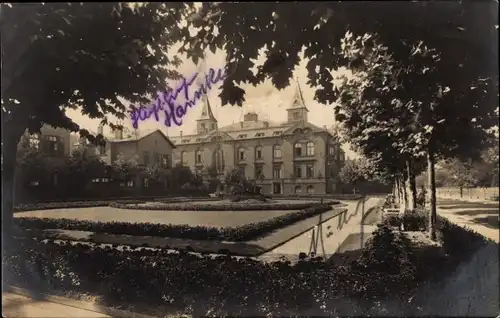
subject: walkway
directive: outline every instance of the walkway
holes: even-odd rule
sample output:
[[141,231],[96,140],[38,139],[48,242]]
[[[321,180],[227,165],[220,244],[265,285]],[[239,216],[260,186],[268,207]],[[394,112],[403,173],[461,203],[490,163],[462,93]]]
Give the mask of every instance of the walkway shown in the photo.
[[468,201],[452,199],[448,199],[438,198],[437,203],[438,215],[446,218],[452,222],[463,227],[467,227],[496,242],[499,243],[499,202],[491,201]]
[[[364,226],[361,222],[362,217],[370,208],[375,206],[381,199],[380,197],[370,197],[364,204],[360,203],[358,206],[358,201],[343,201],[342,203],[348,204],[346,212],[332,218],[286,243],[259,257],[260,259],[265,260],[269,258],[275,259],[277,256],[281,256],[296,260],[298,255],[302,252],[307,253],[316,250],[316,255],[323,256],[327,258],[336,253],[350,235],[358,235],[363,232],[362,242],[364,243],[371,233],[375,228],[375,226]],[[361,240],[358,239],[355,249],[362,247]]]
[[2,292],[2,316],[5,317],[79,317],[91,318],[98,317],[112,317],[101,313],[86,310],[60,304],[48,301],[42,298],[37,300],[38,297],[31,298],[7,292]]

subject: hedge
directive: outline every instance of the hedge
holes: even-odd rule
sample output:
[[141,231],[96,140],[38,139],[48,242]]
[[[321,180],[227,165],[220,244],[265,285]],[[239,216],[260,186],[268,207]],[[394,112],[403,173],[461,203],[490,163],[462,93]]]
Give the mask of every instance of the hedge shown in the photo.
[[[408,249],[408,243],[392,230],[386,227],[376,231],[364,254],[352,264],[330,265],[319,258],[299,260],[294,266],[290,262],[280,261],[269,264],[243,258],[199,256],[183,252],[175,254],[164,251],[132,250],[120,251],[112,248],[90,247],[83,245],[60,245],[50,242],[46,244],[30,240],[22,240],[5,253],[3,264],[6,283],[30,288],[37,282],[44,282],[44,289],[62,294],[90,294],[98,297],[103,305],[130,309],[155,316],[179,313],[206,316],[249,315],[253,316],[340,315],[359,315],[366,314],[360,306],[353,306],[353,302],[360,299],[373,305],[385,298],[406,297],[416,284],[415,271],[405,269],[412,259]],[[379,253],[381,240],[386,242],[384,253]],[[389,263],[387,267],[376,265]],[[33,264],[29,269],[25,264]]]
[[179,225],[167,224],[141,223],[115,222],[106,222],[83,220],[77,220],[61,218],[50,218],[22,217],[14,218],[14,223],[21,228],[42,230],[53,229],[76,230],[100,233],[134,235],[135,236],[151,236],[185,238],[201,240],[249,241],[270,232],[327,211],[331,210],[331,206],[324,204],[319,204],[297,212],[293,212],[264,221],[248,224],[238,227],[231,227],[221,228],[202,226]]
[[144,203],[144,200],[124,200],[122,201],[87,201],[65,202],[37,203],[25,204],[19,204],[14,207],[14,211],[17,212],[27,211],[55,209],[74,208],[99,207],[108,206],[112,203],[121,202],[118,204],[137,204]]
[[[274,204],[269,203],[255,204],[234,203],[218,204],[202,204],[180,203],[171,203],[173,204],[166,203],[154,205],[140,206],[122,203],[114,202],[109,204],[110,206],[116,208],[138,210],[149,210],[192,211],[259,211],[282,210],[300,210],[309,208],[314,206],[321,205],[319,202],[294,203]],[[338,201],[329,201],[322,204],[324,205],[335,205],[341,203]]]

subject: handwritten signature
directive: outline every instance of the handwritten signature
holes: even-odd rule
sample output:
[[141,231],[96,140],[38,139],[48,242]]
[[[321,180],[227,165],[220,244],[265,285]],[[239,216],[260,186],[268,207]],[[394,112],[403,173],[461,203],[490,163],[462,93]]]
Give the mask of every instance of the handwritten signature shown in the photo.
[[[189,79],[184,78],[180,84],[176,89],[170,89],[164,92],[159,93],[154,103],[149,106],[142,106],[138,107],[131,105],[130,110],[133,127],[137,129],[139,121],[144,121],[148,119],[153,115],[157,123],[160,119],[160,112],[163,111],[165,116],[164,120],[164,124],[170,128],[173,123],[177,126],[182,125],[182,120],[189,108],[193,107],[200,98],[214,85],[227,78],[227,73],[221,69],[215,70],[210,67],[208,74],[205,74],[205,83],[200,85],[191,98],[190,89],[200,73],[195,73],[193,77]],[[185,99],[184,104],[176,104],[177,99],[183,91]]]

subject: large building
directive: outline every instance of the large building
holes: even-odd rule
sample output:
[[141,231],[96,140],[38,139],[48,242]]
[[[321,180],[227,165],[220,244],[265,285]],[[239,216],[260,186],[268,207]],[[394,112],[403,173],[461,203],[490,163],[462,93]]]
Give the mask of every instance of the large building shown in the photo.
[[280,124],[259,120],[258,114],[252,112],[245,114],[243,121],[224,127],[218,127],[218,121],[213,115],[209,101],[205,100],[200,118],[197,119],[197,134],[169,137],[176,147],[173,151],[174,162],[190,167],[198,173],[205,174],[210,167],[215,167],[220,176],[236,167],[242,170],[247,178],[256,181],[264,193],[277,194],[315,194],[333,193],[337,192],[338,174],[345,160],[345,155],[340,146],[338,139],[325,129],[316,126],[308,122],[308,111],[299,86],[297,86],[292,105],[287,109],[288,117],[286,122]]

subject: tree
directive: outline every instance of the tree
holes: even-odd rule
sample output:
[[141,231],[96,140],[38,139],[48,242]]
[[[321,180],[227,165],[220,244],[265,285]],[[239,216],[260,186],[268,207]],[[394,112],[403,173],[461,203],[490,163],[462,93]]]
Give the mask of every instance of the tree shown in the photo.
[[[473,2],[459,1],[452,3],[413,1],[386,5],[374,2],[331,2],[315,3],[297,2],[292,4],[266,3],[255,6],[250,3],[206,3],[191,15],[183,32],[184,46],[180,52],[186,52],[195,63],[202,57],[205,50],[225,50],[227,54],[226,61],[229,72],[220,95],[223,105],[227,103],[241,105],[246,92],[239,86],[243,81],[255,85],[269,78],[280,89],[288,86],[294,69],[300,61],[300,52],[305,48],[304,54],[307,64],[309,82],[316,90],[316,99],[323,103],[333,103],[337,97],[333,85],[331,71],[348,64],[341,51],[341,41],[348,30],[358,37],[368,33],[374,35],[394,54],[397,60],[407,62],[411,54],[411,46],[421,42],[436,49],[444,62],[445,70],[455,69],[456,65],[464,65],[458,72],[446,72],[447,81],[457,84],[449,87],[456,92],[461,85],[463,90],[476,78],[490,79],[498,78],[496,44],[498,40],[497,15],[498,2]],[[265,55],[265,61],[256,74],[251,71],[262,49]],[[197,36],[193,37],[190,32],[191,27],[199,29]],[[496,92],[492,88],[488,93],[496,100]]]
[[[356,70],[368,67],[375,70],[377,63],[364,63],[367,56],[383,47],[388,49],[382,59],[388,58],[396,62],[383,61],[382,65],[394,68],[373,82],[378,82],[393,78],[390,84],[384,83],[382,92],[371,85],[366,93],[385,95],[384,102],[395,100],[396,116],[388,116],[397,123],[389,123],[387,130],[408,127],[399,131],[395,148],[403,155],[396,169],[404,176],[404,170],[411,172],[414,158],[427,157],[431,203],[430,231],[433,238],[436,215],[434,167],[437,158],[456,156],[466,147],[457,147],[473,140],[481,140],[483,129],[495,124],[494,109],[498,104],[498,70],[496,45],[498,38],[498,22],[494,14],[499,4],[495,2],[481,3],[462,2],[446,3],[413,1],[395,3],[388,7],[377,3],[361,2],[355,3],[337,2],[308,4],[303,2],[281,7],[279,3],[270,3],[256,7],[249,4],[215,3],[205,4],[189,19],[192,26],[202,28],[197,37],[192,37],[184,29],[185,51],[196,62],[206,49],[226,49],[228,74],[220,95],[223,105],[227,103],[240,105],[244,98],[244,90],[237,86],[242,82],[257,84],[269,78],[278,89],[289,85],[293,71],[300,61],[300,52],[305,47],[304,55],[308,60],[307,64],[309,83],[316,88],[316,99],[321,102],[335,102],[339,93],[334,88],[332,70],[344,66]],[[255,75],[251,70],[262,48],[267,59]],[[344,37],[347,33],[355,43],[346,54]],[[445,118],[450,111],[459,115],[452,118]],[[414,118],[414,126],[403,126]],[[474,149],[466,155],[473,156]],[[368,100],[377,98],[371,95]]]
[[104,177],[106,170],[104,162],[98,157],[91,153],[87,147],[79,147],[72,152],[65,162],[63,172],[64,170],[65,189],[72,195],[78,196],[85,192],[86,186],[94,179]]
[[128,158],[123,155],[124,154],[119,154],[116,160],[111,164],[112,170],[112,179],[119,183],[124,183],[135,180],[135,178],[143,169],[139,165],[137,156],[132,157]]
[[346,184],[352,185],[355,192],[360,183],[367,181],[367,175],[365,170],[365,166],[363,164],[360,160],[347,160],[344,165],[340,171],[339,176],[341,181]]
[[189,184],[194,180],[194,176],[190,168],[188,167],[183,166],[180,164],[178,164],[172,168],[170,172],[173,183],[174,184],[172,184],[174,188],[178,189],[187,184]]
[[[175,41],[177,33],[173,31],[189,6],[182,3],[143,3],[139,8],[127,3],[36,3],[2,4],[1,16],[2,38],[2,137],[3,155],[3,171],[2,230],[9,231],[12,219],[14,176],[17,145],[22,134],[28,129],[30,133],[38,132],[43,123],[76,131],[81,128],[64,114],[67,108],[78,109],[90,118],[100,118],[103,123],[116,127],[111,121],[111,116],[121,119],[125,118],[127,110],[122,99],[135,103],[146,103],[150,95],[166,89],[166,78],[177,78],[177,74],[167,68],[180,64],[178,59],[170,60],[165,53]],[[95,140],[87,131],[81,130],[82,136]]]

